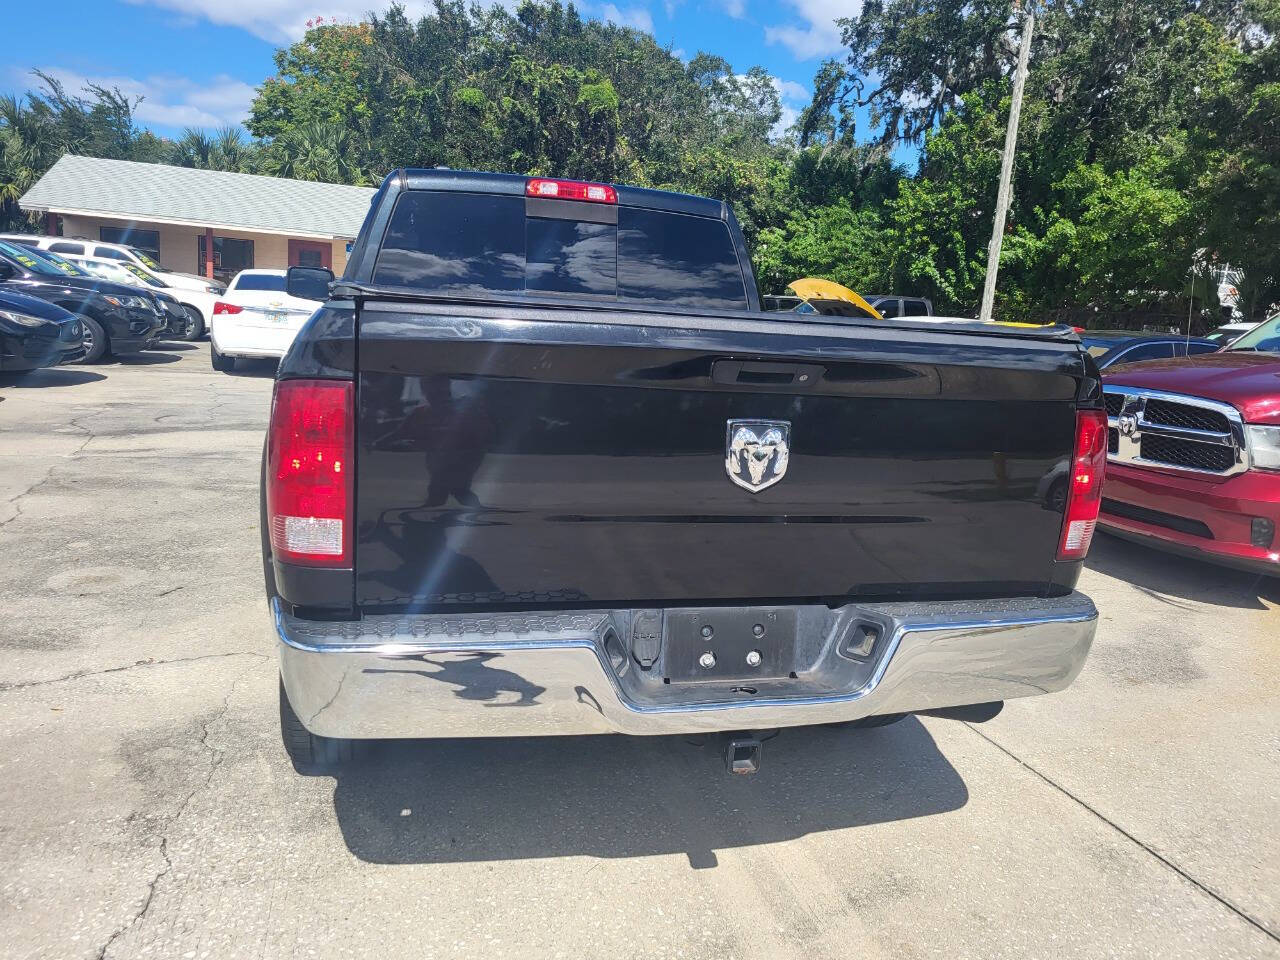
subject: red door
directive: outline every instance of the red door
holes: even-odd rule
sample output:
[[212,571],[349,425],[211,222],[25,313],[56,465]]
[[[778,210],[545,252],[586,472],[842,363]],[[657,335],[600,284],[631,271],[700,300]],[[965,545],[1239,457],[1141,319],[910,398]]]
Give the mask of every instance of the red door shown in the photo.
[[290,266],[306,266],[332,268],[332,244],[320,241],[289,239],[288,244],[288,261]]

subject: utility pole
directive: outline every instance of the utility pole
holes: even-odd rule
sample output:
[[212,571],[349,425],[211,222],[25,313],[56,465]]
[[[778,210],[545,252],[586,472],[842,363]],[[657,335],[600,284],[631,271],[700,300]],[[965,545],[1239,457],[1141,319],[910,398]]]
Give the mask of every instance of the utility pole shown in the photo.
[[[1010,198],[1012,173],[1024,87],[1028,69],[1030,48],[1034,24],[1034,16],[1029,11],[1024,15],[1022,37],[1012,93],[1010,113],[1007,127],[994,220],[992,238],[989,245],[987,269],[979,320],[991,321],[995,289],[1003,237]],[[1021,11],[1021,2],[1015,0],[1014,7],[1015,13]]]

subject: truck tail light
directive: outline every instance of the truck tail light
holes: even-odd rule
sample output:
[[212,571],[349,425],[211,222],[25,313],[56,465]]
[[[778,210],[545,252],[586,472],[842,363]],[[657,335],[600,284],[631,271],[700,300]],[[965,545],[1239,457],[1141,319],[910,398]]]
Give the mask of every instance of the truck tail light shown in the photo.
[[571,200],[612,204],[617,204],[617,194],[614,187],[604,184],[542,178],[531,178],[526,183],[526,195],[530,197]]
[[221,314],[237,314],[243,311],[243,307],[221,301],[216,301],[213,308],[214,315]]
[[352,566],[354,414],[354,384],[346,381],[287,380],[276,383],[267,438],[267,515],[272,552],[276,559],[300,565],[343,568]]
[[1107,420],[1105,412],[1098,410],[1079,410],[1076,416],[1075,446],[1067,486],[1066,506],[1058,554],[1060,560],[1082,560],[1088,552],[1100,510],[1102,490],[1107,452]]

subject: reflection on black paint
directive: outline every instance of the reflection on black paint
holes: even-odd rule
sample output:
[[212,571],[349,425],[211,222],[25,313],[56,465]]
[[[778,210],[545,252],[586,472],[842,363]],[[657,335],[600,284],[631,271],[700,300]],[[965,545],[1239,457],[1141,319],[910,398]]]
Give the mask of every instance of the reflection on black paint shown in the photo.
[[617,228],[613,225],[564,220],[528,218],[526,230],[526,290],[545,292],[617,296]]
[[621,298],[679,303],[710,308],[746,308],[746,298],[743,277],[727,224],[719,220],[632,208],[622,208],[619,213],[618,252],[618,291]]
[[517,291],[523,288],[524,260],[523,240],[524,210],[523,197],[422,191],[403,193],[396,203],[374,274],[374,283],[397,286],[409,286],[428,291],[452,292]]

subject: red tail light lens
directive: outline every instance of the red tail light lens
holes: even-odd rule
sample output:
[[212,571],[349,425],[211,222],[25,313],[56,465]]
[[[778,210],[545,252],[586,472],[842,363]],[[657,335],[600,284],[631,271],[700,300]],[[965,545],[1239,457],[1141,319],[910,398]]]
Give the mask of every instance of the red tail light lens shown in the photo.
[[238,314],[244,309],[240,306],[220,301],[216,301],[214,305],[213,312],[215,315],[220,314]]
[[1088,552],[1100,510],[1108,440],[1108,426],[1106,414],[1098,410],[1077,411],[1075,448],[1068,480],[1066,507],[1058,554],[1059,560],[1076,560],[1084,558]]
[[267,514],[272,552],[276,559],[301,565],[340,568],[352,566],[354,407],[354,386],[350,381],[286,380],[276,384],[268,434],[267,457]]
[[617,194],[615,188],[606,184],[539,178],[532,178],[526,182],[526,195],[532,197],[572,200],[612,204],[617,204]]

